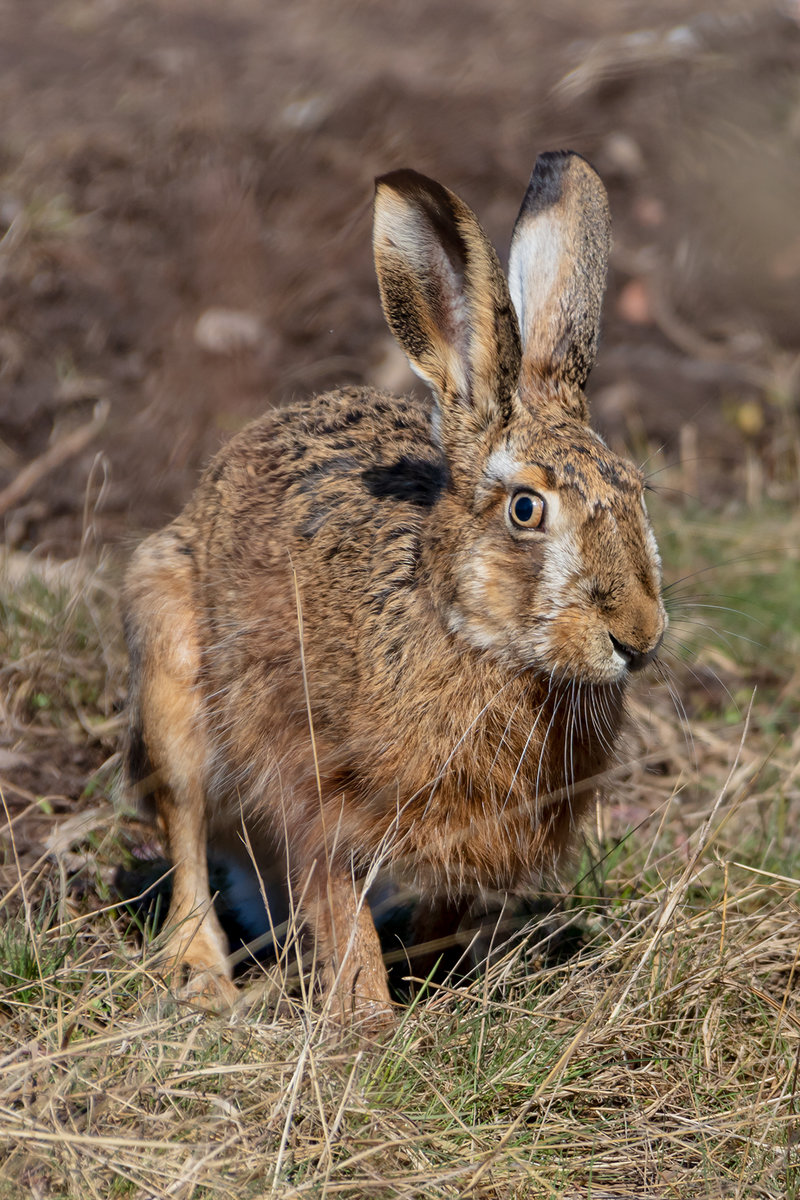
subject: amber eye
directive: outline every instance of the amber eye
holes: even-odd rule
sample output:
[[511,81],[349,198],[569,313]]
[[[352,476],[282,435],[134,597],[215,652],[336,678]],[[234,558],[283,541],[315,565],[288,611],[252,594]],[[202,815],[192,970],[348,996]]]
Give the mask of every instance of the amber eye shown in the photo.
[[508,512],[509,519],[512,525],[518,528],[528,530],[540,529],[544,526],[545,506],[545,501],[540,495],[532,491],[520,490],[513,495],[509,503]]

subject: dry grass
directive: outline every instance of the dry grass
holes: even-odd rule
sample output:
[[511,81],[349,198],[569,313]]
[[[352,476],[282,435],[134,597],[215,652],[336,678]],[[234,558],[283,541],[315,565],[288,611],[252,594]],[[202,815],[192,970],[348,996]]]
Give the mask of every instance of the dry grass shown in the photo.
[[[672,576],[721,561],[704,591],[731,612],[676,606],[672,688],[689,714],[679,720],[667,686],[648,684],[636,697],[627,758],[591,831],[570,889],[558,898],[560,921],[580,931],[579,949],[557,962],[542,952],[553,916],[478,976],[455,987],[440,986],[407,1012],[390,1042],[350,1039],[296,996],[284,995],[278,973],[248,976],[238,1011],[221,1019],[181,1006],[152,975],[125,913],[102,903],[108,868],[125,855],[130,826],[105,803],[108,767],[77,807],[92,817],[50,843],[54,853],[39,860],[21,836],[25,819],[5,828],[7,892],[0,908],[0,1196],[87,1197],[479,1197],[492,1198],[793,1197],[800,1194],[795,1118],[800,1031],[796,1008],[800,856],[792,834],[800,810],[797,633],[787,631],[796,603],[797,516],[763,507],[746,517],[692,516],[673,504],[656,515]],[[42,578],[5,586],[6,627],[16,631],[5,649],[5,704],[27,754],[38,739],[92,739],[103,759],[118,688],[118,644],[107,615],[114,588],[86,582],[66,593]],[[9,818],[42,808],[18,790],[4,792]]]

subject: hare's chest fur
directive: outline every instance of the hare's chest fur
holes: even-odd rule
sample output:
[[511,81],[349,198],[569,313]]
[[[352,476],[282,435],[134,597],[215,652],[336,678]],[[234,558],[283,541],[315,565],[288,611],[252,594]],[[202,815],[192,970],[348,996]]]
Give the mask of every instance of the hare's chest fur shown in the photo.
[[[601,728],[591,729],[592,715],[585,700],[582,707],[570,692],[547,688],[538,679],[507,678],[497,686],[477,688],[469,703],[458,692],[456,673],[441,677],[436,711],[421,715],[397,713],[386,722],[387,741],[362,760],[364,799],[378,804],[373,835],[362,844],[375,846],[383,835],[390,862],[424,889],[457,894],[488,888],[509,889],[553,877],[582,815],[595,796],[603,773],[608,766],[622,699],[618,694],[604,698],[605,722]],[[391,747],[390,730],[400,735]]]

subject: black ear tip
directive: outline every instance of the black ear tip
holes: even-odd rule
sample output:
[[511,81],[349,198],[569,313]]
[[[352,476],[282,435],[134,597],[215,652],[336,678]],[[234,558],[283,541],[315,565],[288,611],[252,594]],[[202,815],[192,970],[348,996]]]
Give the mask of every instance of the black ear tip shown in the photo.
[[545,171],[558,167],[574,157],[581,157],[575,151],[567,149],[557,149],[559,150],[544,151],[538,155],[534,167],[533,176]]
[[576,171],[596,175],[594,169],[585,157],[572,150],[557,150],[544,152],[537,157],[522,207],[522,212],[534,212],[543,210],[559,202],[562,197],[565,179]]
[[543,180],[553,176],[560,176],[566,173],[569,169],[584,166],[594,173],[594,169],[586,158],[581,154],[573,150],[556,150],[543,152],[537,157],[531,177],[531,182],[541,179]]
[[523,203],[522,212],[540,211],[558,203],[561,198],[564,175],[573,156],[573,151],[557,150],[542,153],[537,157]]

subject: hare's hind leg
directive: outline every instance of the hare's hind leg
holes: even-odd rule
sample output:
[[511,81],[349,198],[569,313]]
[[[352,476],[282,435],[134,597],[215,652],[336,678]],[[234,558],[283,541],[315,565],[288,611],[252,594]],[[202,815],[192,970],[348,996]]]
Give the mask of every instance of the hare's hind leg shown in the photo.
[[135,555],[128,572],[124,595],[125,621],[131,661],[130,700],[130,734],[127,761],[129,785],[154,797],[158,820],[173,867],[172,896],[166,924],[167,938],[157,969],[166,976],[186,969],[190,976],[182,994],[212,1008],[228,1007],[235,998],[225,936],[213,907],[209,886],[206,850],[207,836],[205,777],[208,757],[200,686],[200,645],[193,599],[191,555],[177,532],[171,528],[144,541]]

